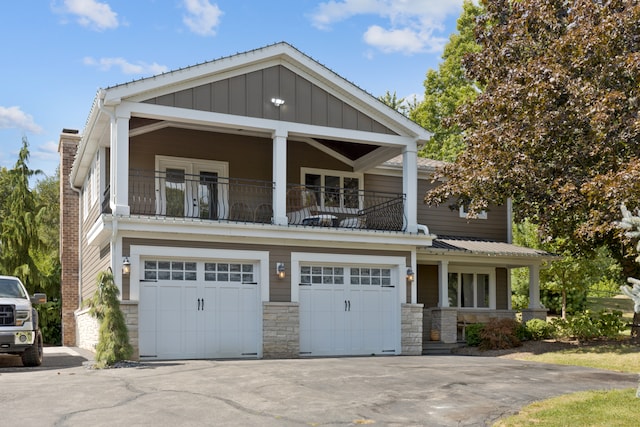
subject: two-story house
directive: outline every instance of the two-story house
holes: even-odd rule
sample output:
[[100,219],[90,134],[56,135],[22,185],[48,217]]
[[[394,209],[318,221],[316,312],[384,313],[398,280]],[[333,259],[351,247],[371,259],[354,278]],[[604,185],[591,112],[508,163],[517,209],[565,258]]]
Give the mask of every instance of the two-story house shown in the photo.
[[432,184],[431,176],[440,163],[417,157],[417,150],[431,135],[415,123],[287,43],[277,44],[97,91],[84,131],[63,130],[60,141],[61,165],[61,247],[64,344],[93,348],[97,338],[97,325],[82,303],[95,293],[97,273],[110,267],[121,293],[121,306],[127,318],[131,340],[141,359],[298,357],[323,355],[422,354],[423,343],[431,339],[452,343],[460,339],[464,315],[511,316],[509,268],[525,266],[530,270],[531,306],[526,316],[545,315],[538,298],[538,271],[548,254],[510,244],[510,206],[497,206],[475,220],[448,206],[432,207],[422,204],[423,194]]

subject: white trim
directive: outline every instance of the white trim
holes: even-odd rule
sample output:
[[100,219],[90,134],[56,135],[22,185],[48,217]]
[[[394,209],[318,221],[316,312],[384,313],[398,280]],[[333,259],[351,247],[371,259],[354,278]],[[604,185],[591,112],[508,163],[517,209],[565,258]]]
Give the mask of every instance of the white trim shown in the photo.
[[261,302],[265,302],[269,301],[269,251],[255,251],[211,249],[165,246],[152,246],[132,245],[130,248],[130,254],[129,259],[131,264],[130,279],[130,300],[139,301],[140,279],[141,270],[140,259],[146,257],[169,257],[177,259],[217,260],[230,260],[253,261],[258,263],[259,281]]
[[291,252],[291,302],[299,303],[300,263],[306,262],[327,263],[338,265],[375,265],[378,267],[388,266],[396,271],[398,284],[398,294],[399,302],[406,302],[406,280],[402,279],[406,277],[406,260],[404,257],[392,256],[377,256],[359,255],[320,253]]
[[[228,178],[229,170],[229,162],[211,160],[155,155],[155,171],[166,172],[166,169],[184,169],[186,175],[191,175],[191,179],[202,172],[212,172],[218,174],[219,178]],[[199,212],[192,211],[193,204],[188,202],[192,198],[198,194],[198,188],[192,188],[196,185],[191,181],[191,185],[185,185],[185,210],[191,210],[184,213],[186,217],[199,217]],[[228,185],[222,185],[218,187],[218,197],[217,204],[218,208],[217,217],[222,218],[226,211],[223,207],[228,206]],[[166,198],[165,193],[166,187],[161,185],[159,178],[155,180],[156,192],[161,194],[161,197],[156,199],[156,213],[162,215],[166,215],[166,204],[161,204]]]
[[479,212],[475,217],[471,218],[469,218],[469,215],[466,210],[465,206],[460,206],[459,210],[459,214],[460,218],[468,219],[477,219],[486,220],[488,217],[487,212],[483,210],[483,211]]
[[324,191],[327,187],[325,181],[326,176],[338,177],[340,181],[339,187],[341,199],[339,208],[348,208],[344,206],[344,178],[354,178],[358,179],[358,207],[353,209],[362,209],[362,200],[360,196],[362,191],[364,190],[364,174],[360,173],[344,171],[317,168],[301,167],[300,170],[301,175],[300,180],[301,185],[306,185],[306,175],[319,175],[321,178],[321,182],[320,186],[322,189],[321,198],[317,202],[319,207],[324,208]]
[[[448,274],[456,273],[457,274],[473,274],[473,293],[474,307],[464,307],[461,305],[462,301],[460,300],[461,288],[462,285],[461,280],[458,280],[457,299],[457,305],[453,308],[464,309],[496,310],[496,275],[495,268],[485,267],[468,267],[449,265]],[[477,307],[478,298],[477,297],[477,274],[484,274],[489,276],[489,307]],[[446,285],[448,290],[448,275],[446,278],[447,282]]]

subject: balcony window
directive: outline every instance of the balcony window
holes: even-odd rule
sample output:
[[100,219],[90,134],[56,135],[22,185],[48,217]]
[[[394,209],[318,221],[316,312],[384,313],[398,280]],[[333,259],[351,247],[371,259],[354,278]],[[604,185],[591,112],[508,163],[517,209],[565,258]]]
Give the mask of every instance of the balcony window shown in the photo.
[[303,181],[305,186],[315,192],[316,198],[322,208],[331,207],[361,209],[363,204],[359,196],[363,181],[362,175],[346,172],[309,169],[303,169]]

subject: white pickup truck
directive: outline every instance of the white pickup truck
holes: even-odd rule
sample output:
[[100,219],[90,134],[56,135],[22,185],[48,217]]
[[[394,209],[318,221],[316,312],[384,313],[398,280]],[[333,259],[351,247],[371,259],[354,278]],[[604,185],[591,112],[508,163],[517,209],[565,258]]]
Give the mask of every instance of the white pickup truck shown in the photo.
[[37,311],[33,308],[33,304],[41,304],[46,302],[46,295],[37,293],[30,297],[21,281],[17,277],[9,276],[0,276],[0,353],[20,355],[24,366],[40,366],[43,360],[43,344],[42,335],[39,328]]

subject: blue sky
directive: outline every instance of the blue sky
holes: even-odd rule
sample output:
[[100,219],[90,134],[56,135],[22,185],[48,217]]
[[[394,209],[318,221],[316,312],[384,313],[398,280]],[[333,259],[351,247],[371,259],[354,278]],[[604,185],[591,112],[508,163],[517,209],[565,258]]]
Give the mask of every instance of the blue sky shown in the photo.
[[28,137],[31,156],[29,164],[32,169],[40,169],[48,175],[53,175],[59,162],[57,146],[62,128],[83,130],[93,99],[98,89],[285,41],[375,96],[396,92],[398,97],[422,96],[426,70],[437,68],[444,45],[455,28],[463,0],[109,0],[53,0],[43,1],[3,0],[0,4],[0,36],[5,46],[0,61],[0,167],[14,167],[23,136]]

